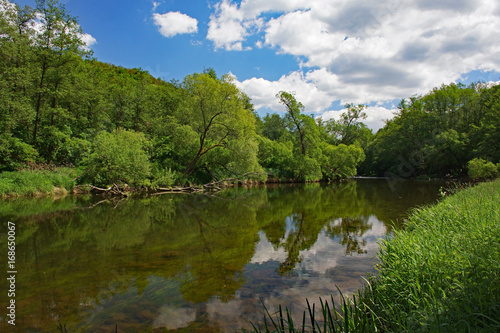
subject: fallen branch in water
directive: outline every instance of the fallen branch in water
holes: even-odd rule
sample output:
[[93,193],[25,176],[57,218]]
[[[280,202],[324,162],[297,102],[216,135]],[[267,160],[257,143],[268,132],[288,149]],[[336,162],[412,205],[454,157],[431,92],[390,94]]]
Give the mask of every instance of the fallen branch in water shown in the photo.
[[210,191],[213,192],[218,192],[225,188],[230,186],[236,182],[239,184],[249,184],[245,182],[246,178],[251,175],[255,175],[260,176],[266,174],[250,172],[234,178],[228,178],[209,183],[199,186],[176,187],[168,188],[155,188],[159,192],[155,194],[170,193],[193,193]]
[[121,185],[113,184],[113,185],[107,188],[108,189],[102,188],[100,188],[93,185],[78,185],[74,187],[76,188],[80,188],[87,187],[91,189],[91,191],[96,192],[100,194],[103,194],[108,195],[106,194],[116,195],[129,196],[129,192],[124,192],[124,188],[122,191],[121,187],[127,188],[125,187],[127,187],[126,183],[125,185]]
[[[152,195],[157,195],[167,193],[188,193],[211,192],[218,192],[227,187],[231,187],[234,183],[243,184],[248,184],[246,181],[247,177],[252,175],[257,176],[261,176],[266,174],[250,172],[237,177],[223,179],[205,184],[200,186],[194,186],[163,188],[161,187],[152,189],[157,192]],[[88,185],[78,185],[74,188],[83,188],[85,187],[90,188],[91,192],[103,195],[118,195],[128,197],[133,191],[140,191],[140,189],[131,188],[126,184],[114,184],[107,188],[101,188],[90,184]],[[148,188],[143,188],[142,191],[148,191]]]

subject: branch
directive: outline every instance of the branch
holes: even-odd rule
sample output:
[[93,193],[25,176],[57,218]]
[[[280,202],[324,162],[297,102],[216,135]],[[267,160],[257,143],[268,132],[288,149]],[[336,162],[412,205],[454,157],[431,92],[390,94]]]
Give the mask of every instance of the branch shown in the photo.
[[92,191],[99,192],[106,195],[109,194],[127,196],[130,194],[121,189],[119,185],[115,184],[114,184],[106,189],[97,187],[93,185],[78,185],[74,188],[87,187],[89,187]]
[[155,189],[160,192],[153,194],[158,195],[166,193],[195,193],[211,191],[221,191],[224,187],[228,187],[228,185],[224,185],[225,182],[237,182],[241,184],[245,184],[243,180],[246,177],[250,175],[266,175],[262,173],[249,172],[234,178],[228,178],[213,182],[205,184],[200,187],[191,186],[185,187],[161,188]]

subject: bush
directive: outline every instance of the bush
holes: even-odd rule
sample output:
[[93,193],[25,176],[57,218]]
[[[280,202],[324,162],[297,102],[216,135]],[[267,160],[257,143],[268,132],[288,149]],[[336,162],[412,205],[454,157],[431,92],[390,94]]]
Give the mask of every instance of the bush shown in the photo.
[[468,175],[472,178],[492,178],[498,174],[498,169],[496,165],[491,162],[485,160],[481,158],[476,158],[468,162]]
[[77,165],[81,162],[83,158],[89,154],[91,143],[87,140],[75,137],[71,137],[72,132],[70,128],[66,126],[62,131],[53,126],[48,126],[41,131],[39,141],[38,143],[41,156],[47,161],[59,164],[70,164]]
[[362,149],[353,145],[349,146],[342,144],[335,146],[325,143],[321,147],[323,153],[322,162],[322,168],[323,178],[329,180],[347,178],[355,176],[357,172],[357,166],[365,159],[365,155]]
[[168,168],[169,169],[163,169],[159,171],[156,171],[153,178],[152,185],[153,188],[159,188],[161,187],[166,188],[170,187],[174,184],[178,177],[177,173]]
[[84,180],[100,186],[106,186],[114,183],[121,184],[125,183],[131,186],[140,186],[149,185],[150,166],[150,162],[146,153],[145,149],[149,144],[143,133],[119,129],[112,132],[113,133],[101,132],[96,137],[93,146],[93,151],[89,157],[85,159],[84,163],[88,168],[85,175]]
[[299,155],[295,155],[294,165],[296,166],[294,172],[294,178],[297,180],[309,182],[310,181],[316,181],[320,180],[322,176],[321,172],[321,168],[318,162],[313,158],[307,156]]
[[30,145],[24,142],[17,138],[13,137],[9,134],[4,133],[0,135],[0,171],[14,171],[20,169],[29,163],[34,163],[38,158],[38,152]]

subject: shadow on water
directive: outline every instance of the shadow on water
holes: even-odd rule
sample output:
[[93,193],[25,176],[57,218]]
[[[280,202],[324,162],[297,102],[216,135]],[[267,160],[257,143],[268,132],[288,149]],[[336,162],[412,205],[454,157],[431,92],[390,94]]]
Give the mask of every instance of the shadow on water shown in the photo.
[[[440,183],[401,182],[393,192],[384,180],[358,180],[335,184],[312,184],[269,186],[230,189],[213,196],[172,194],[118,201],[103,201],[96,197],[69,197],[61,199],[21,199],[0,201],[1,236],[0,257],[6,257],[6,221],[16,222],[16,263],[18,270],[16,285],[16,329],[33,332],[56,331],[60,321],[69,331],[114,332],[117,325],[120,332],[180,330],[187,331],[234,331],[262,318],[262,299],[269,309],[283,303],[300,314],[303,310],[306,297],[312,300],[335,294],[337,285],[343,291],[353,291],[362,285],[362,276],[373,269],[378,239],[391,231],[390,222],[404,219],[409,208],[433,202],[438,198]],[[8,290],[7,280],[1,279],[0,290]],[[10,328],[2,316],[0,331]],[[1,297],[0,306],[6,308],[8,299]]]

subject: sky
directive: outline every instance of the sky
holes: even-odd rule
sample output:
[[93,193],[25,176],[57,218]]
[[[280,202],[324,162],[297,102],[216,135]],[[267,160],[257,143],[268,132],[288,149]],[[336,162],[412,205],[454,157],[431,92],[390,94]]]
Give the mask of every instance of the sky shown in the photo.
[[[236,78],[236,84],[251,98],[255,108],[261,116],[267,113],[285,112],[275,96],[280,91],[293,92],[305,108],[305,113],[329,119],[339,117],[346,103],[368,104],[366,124],[375,131],[384,125],[384,120],[392,117],[401,99],[426,93],[438,86],[455,82],[499,82],[500,76],[500,2],[495,0],[239,0],[62,0],[71,15],[75,16],[86,34],[84,38],[98,60],[129,68],[141,68],[164,80],[182,80],[186,75],[212,68],[220,75],[230,73]],[[34,6],[36,1],[20,0],[16,4]]]

